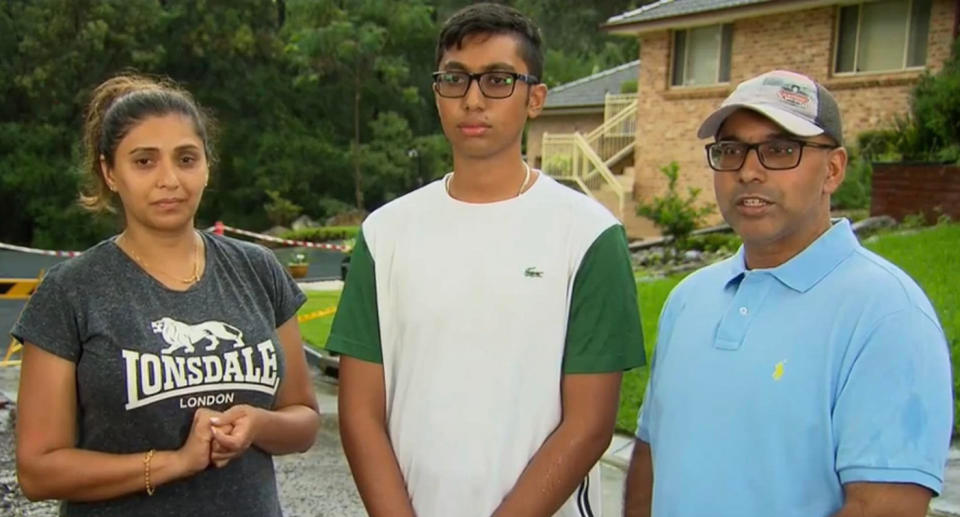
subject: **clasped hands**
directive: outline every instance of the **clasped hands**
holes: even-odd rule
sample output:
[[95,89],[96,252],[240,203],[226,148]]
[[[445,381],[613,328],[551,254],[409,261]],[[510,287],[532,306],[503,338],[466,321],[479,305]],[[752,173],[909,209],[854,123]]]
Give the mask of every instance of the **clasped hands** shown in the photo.
[[221,413],[203,407],[195,412],[190,432],[182,447],[177,452],[189,473],[195,473],[203,470],[212,464],[218,468],[222,468],[235,458],[241,455],[250,447],[258,433],[264,419],[262,409],[246,405],[236,405]]

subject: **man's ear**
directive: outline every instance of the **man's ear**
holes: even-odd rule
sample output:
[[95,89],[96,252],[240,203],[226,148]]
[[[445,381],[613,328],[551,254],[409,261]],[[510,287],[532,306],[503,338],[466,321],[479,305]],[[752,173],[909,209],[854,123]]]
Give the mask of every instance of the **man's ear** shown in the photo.
[[540,83],[535,85],[531,85],[529,91],[527,102],[527,106],[528,118],[532,119],[537,117],[542,112],[547,94],[547,85]]
[[845,148],[841,147],[831,151],[830,150],[826,165],[827,169],[827,174],[824,181],[824,194],[829,195],[833,194],[840,186],[844,180],[845,176],[846,167],[848,163],[848,155]]

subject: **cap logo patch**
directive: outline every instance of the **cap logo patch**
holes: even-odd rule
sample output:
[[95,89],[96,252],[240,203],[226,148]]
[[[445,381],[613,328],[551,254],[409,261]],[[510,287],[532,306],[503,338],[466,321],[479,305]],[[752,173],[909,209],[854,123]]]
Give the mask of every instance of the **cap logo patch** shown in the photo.
[[810,97],[799,85],[793,84],[784,84],[777,93],[781,100],[789,104],[796,106],[806,106],[810,101]]
[[811,100],[809,95],[805,92],[801,86],[794,84],[783,84],[778,92],[778,95],[780,99],[794,106],[802,107],[807,105]]

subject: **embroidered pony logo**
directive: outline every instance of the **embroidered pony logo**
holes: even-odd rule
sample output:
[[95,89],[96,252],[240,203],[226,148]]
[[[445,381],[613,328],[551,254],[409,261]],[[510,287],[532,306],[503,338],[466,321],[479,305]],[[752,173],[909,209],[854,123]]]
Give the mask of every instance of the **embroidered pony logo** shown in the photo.
[[169,346],[161,351],[162,354],[171,354],[175,351],[181,350],[185,353],[193,353],[197,344],[205,340],[209,342],[205,350],[210,351],[216,350],[222,341],[229,341],[234,343],[233,348],[240,348],[245,346],[242,331],[231,325],[216,321],[208,321],[193,325],[183,323],[168,317],[150,323],[154,333],[161,334],[162,338]]
[[776,381],[780,381],[784,374],[784,368],[787,361],[786,359],[777,363],[776,363],[772,377]]

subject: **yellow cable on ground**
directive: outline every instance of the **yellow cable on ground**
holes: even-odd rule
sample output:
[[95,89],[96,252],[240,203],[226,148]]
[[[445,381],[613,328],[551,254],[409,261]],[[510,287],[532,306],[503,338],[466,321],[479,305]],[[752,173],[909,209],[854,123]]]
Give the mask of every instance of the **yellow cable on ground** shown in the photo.
[[299,323],[304,323],[312,320],[317,319],[331,315],[335,313],[337,309],[336,307],[332,307],[324,309],[305,314],[299,315],[297,317]]

